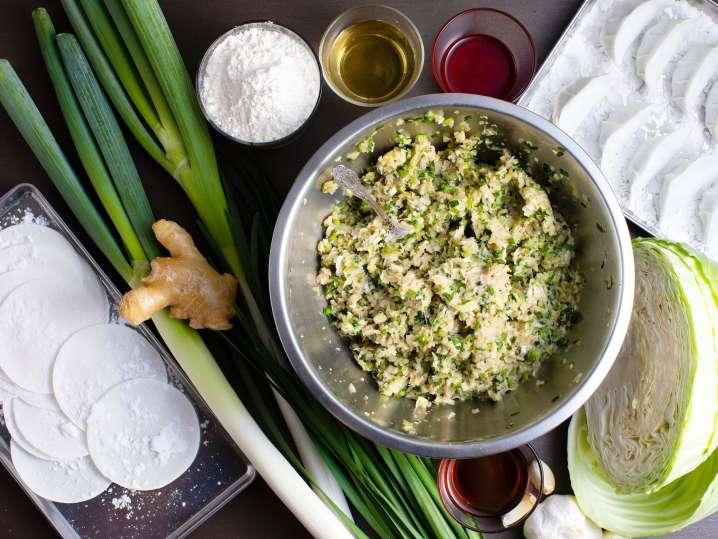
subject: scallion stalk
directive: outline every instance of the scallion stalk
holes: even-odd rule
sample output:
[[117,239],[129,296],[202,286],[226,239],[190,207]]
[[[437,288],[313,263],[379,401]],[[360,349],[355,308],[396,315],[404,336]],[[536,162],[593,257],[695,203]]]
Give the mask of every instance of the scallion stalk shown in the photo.
[[58,189],[74,214],[83,216],[83,226],[93,241],[102,251],[119,274],[126,280],[131,279],[133,274],[132,268],[125,258],[115,238],[102,217],[93,204],[81,182],[63,153],[42,116],[9,62],[5,59],[0,59],[0,102],[46,172]]
[[118,232],[130,257],[130,264],[139,270],[132,281],[137,281],[146,268],[146,257],[140,241],[135,234],[130,221],[123,209],[119,196],[113,186],[101,153],[83,116],[63,67],[55,39],[56,35],[54,27],[46,10],[42,8],[33,11],[33,19],[42,55],[44,59],[72,139],[84,168],[104,207],[109,209],[108,214],[115,228]]
[[153,320],[165,343],[178,361],[181,367],[201,394],[220,422],[277,496],[315,538],[337,539],[353,537],[346,526],[354,523],[347,521],[342,522],[316,494],[270,441],[248,412],[234,391],[199,335],[196,331],[192,330],[183,322],[170,318],[164,311],[154,316]]
[[81,10],[74,0],[61,0],[66,13],[84,50],[88,57],[109,98],[136,139],[155,160],[159,163],[170,173],[174,172],[174,168],[155,138],[147,129],[128,98],[122,85],[109,63],[92,32],[84,22],[84,18]]
[[70,34],[58,34],[56,38],[67,74],[96,142],[99,147],[128,217],[147,257],[151,259],[160,255],[151,227],[155,220],[138,173],[116,119],[75,37]]
[[[153,316],[153,321],[164,341],[185,373],[206,401],[221,424],[278,496],[315,537],[329,539],[351,537],[349,530],[316,494],[270,441],[248,412],[223,374],[201,337],[184,322],[170,318],[165,310]],[[134,272],[102,218],[87,194],[34,103],[7,60],[0,59],[0,101],[72,210],[78,220],[128,284],[134,278]],[[112,211],[123,211],[119,206]]]
[[[120,94],[113,81],[118,79],[124,84],[133,73],[139,73],[146,86],[146,92],[138,92],[139,80],[128,81],[125,90],[139,108],[148,109],[144,94],[150,96],[160,122],[152,128],[164,147],[166,157],[174,168],[172,173],[189,197],[237,280],[245,302],[266,349],[281,361],[283,356],[249,285],[235,245],[230,224],[226,221],[227,205],[208,128],[198,108],[191,82],[160,8],[155,2],[120,3],[116,0],[109,0],[105,6],[120,30],[127,51],[120,45],[120,39],[111,36],[113,28],[99,0],[81,0],[82,10],[74,0],[63,0],[70,19],[96,71],[106,72],[111,64],[120,69],[118,77],[106,74],[100,78],[110,96]],[[340,489],[314,448],[301,423],[287,403],[277,396],[279,406],[305,463],[323,489],[347,515],[351,514]],[[140,119],[124,114],[124,120],[138,123]],[[142,126],[134,126],[133,133],[142,131]],[[124,108],[124,94],[117,97]],[[136,64],[129,67],[128,55]]]
[[[277,205],[263,192],[266,182],[246,183],[252,193],[244,198],[256,201],[241,210],[254,218],[244,223],[232,201],[229,185],[245,182],[222,182],[206,123],[199,111],[191,81],[156,0],[104,0],[104,7],[101,0],[62,0],[88,59],[105,92],[132,133],[148,151],[180,184],[199,213],[201,226],[221,263],[239,279],[241,293],[237,327],[225,337],[243,374],[250,364],[278,395],[278,400],[293,434],[299,418],[306,429],[298,447],[309,446],[366,521],[380,537],[427,538],[439,534],[443,539],[477,537],[461,529],[445,512],[438,500],[434,475],[423,460],[375,446],[338,423],[306,391],[290,369],[273,330],[263,269],[267,261],[269,242]],[[295,469],[317,490],[318,496],[336,511],[338,507],[323,492],[319,473],[306,465],[313,460],[302,453],[302,464],[282,436],[252,384],[263,379],[253,376],[247,383],[268,434]],[[363,535],[346,517],[339,516],[355,535]],[[160,147],[159,154],[147,138]],[[250,172],[254,182],[259,177]]]

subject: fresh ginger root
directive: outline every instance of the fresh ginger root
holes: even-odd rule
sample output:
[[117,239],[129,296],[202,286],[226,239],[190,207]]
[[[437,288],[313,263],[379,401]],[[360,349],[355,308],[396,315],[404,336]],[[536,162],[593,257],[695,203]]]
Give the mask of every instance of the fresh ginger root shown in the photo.
[[153,224],[153,231],[159,243],[169,251],[171,257],[159,257],[152,260],[150,273],[143,281],[143,285],[125,294],[119,306],[120,315],[131,324],[136,325],[148,320],[152,315],[166,307],[170,306],[170,317],[181,319],[189,319],[189,325],[195,329],[227,330],[232,327],[230,321],[234,314],[234,301],[237,285],[236,279],[229,274],[220,274],[209,264],[196,247],[190,234],[174,221],[159,220]]

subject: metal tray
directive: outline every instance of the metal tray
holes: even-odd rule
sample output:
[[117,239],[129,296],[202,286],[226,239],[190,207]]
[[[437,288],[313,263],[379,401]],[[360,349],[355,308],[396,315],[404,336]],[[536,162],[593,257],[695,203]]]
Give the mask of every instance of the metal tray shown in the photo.
[[[0,429],[0,461],[62,537],[67,538],[97,537],[118,539],[141,538],[180,538],[186,536],[236,495],[250,484],[255,475],[254,468],[249,464],[171,356],[146,326],[142,325],[137,329],[159,352],[167,366],[170,382],[186,394],[197,410],[201,426],[201,445],[195,461],[183,475],[162,489],[142,492],[128,490],[113,484],[103,493],[91,500],[74,504],[54,503],[38,496],[25,486],[16,474],[10,457],[9,444],[10,437],[4,425]],[[115,307],[121,298],[121,294],[38,190],[31,184],[20,184],[0,198],[0,229],[25,220],[29,212],[36,222],[40,221],[63,234],[76,250],[96,272],[108,295],[113,311],[113,319],[117,320]]]
[[[569,39],[574,33],[590,10],[599,0],[585,0],[541,65],[535,76],[527,88],[518,100],[517,104],[530,110],[529,105],[541,83],[551,70],[566,46]],[[650,235],[657,237],[667,237],[653,226],[645,222],[633,212],[624,206],[623,200],[619,200],[625,217],[635,225]],[[684,0],[691,4],[704,9],[709,9],[711,14],[718,19],[718,0]]]

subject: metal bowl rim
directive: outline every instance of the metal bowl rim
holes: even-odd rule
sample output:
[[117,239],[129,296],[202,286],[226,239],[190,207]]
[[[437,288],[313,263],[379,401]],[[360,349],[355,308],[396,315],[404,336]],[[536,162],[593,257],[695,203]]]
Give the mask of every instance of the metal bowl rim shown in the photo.
[[[352,122],[329,138],[312,156],[299,173],[283,204],[274,230],[271,247],[269,269],[270,301],[280,339],[294,369],[316,399],[345,425],[374,442],[406,452],[437,458],[466,458],[498,453],[525,444],[554,429],[576,412],[599,386],[609,371],[620,349],[629,325],[634,293],[634,270],[631,240],[627,224],[615,194],[600,170],[583,149],[566,134],[547,120],[520,106],[492,98],[470,94],[430,94],[401,100],[370,111]],[[313,180],[332,154],[373,126],[379,125],[391,118],[419,109],[475,107],[510,116],[541,131],[572,155],[596,186],[613,223],[620,260],[621,275],[617,280],[621,288],[616,318],[600,356],[575,388],[571,396],[542,418],[523,428],[508,434],[488,439],[463,442],[440,442],[425,438],[414,437],[381,427],[351,408],[344,405],[319,379],[302,353],[296,336],[291,329],[282,269],[285,265],[286,246],[292,231],[287,227],[295,210],[301,202],[299,198],[307,183]]]

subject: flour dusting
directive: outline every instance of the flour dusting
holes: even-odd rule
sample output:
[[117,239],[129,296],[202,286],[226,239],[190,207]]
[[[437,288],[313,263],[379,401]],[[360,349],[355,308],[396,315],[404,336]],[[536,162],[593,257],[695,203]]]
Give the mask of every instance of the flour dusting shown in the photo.
[[[706,125],[709,121],[703,109],[707,94],[714,83],[718,89],[718,74],[700,81],[702,93],[686,96],[678,95],[689,83],[698,84],[691,76],[712,48],[718,46],[718,26],[715,13],[702,2],[670,1],[656,3],[652,18],[645,18],[645,26],[634,26],[635,39],[623,41],[617,52],[616,34],[638,6],[648,6],[637,0],[595,0],[559,50],[552,65],[541,74],[521,101],[528,108],[554,122],[562,110],[590,79],[609,75],[612,81],[611,90],[601,95],[595,93],[582,101],[583,108],[590,110],[575,128],[567,131],[601,167],[626,211],[631,213],[650,230],[666,237],[685,241],[711,254],[707,232],[698,213],[699,202],[705,191],[700,192],[690,201],[691,211],[680,212],[680,223],[673,219],[670,227],[661,224],[662,213],[678,214],[666,192],[666,179],[679,174],[700,156],[718,153],[718,137],[711,137]],[[664,137],[672,133],[683,136],[679,144],[668,144]],[[692,105],[686,111],[683,102]],[[635,192],[640,185],[640,196]]]

